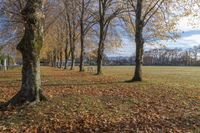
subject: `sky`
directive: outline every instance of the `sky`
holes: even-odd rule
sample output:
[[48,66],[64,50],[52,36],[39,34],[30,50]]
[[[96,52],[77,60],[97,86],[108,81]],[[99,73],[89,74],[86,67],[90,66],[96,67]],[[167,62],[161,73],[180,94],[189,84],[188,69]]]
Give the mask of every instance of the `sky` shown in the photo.
[[[164,46],[168,48],[183,48],[181,49],[191,48],[195,46],[200,45],[200,24],[198,25],[197,25],[200,20],[199,18],[189,17],[184,17],[178,22],[177,27],[177,28],[180,32],[180,37],[174,41],[171,40],[167,41],[162,41],[162,44],[166,44]],[[135,45],[134,41],[131,41],[127,39],[123,39],[123,44],[121,48],[119,48],[113,52],[108,55],[109,56],[130,56],[134,55],[135,51]],[[159,45],[151,46],[147,44],[145,45],[145,49],[156,48],[158,48],[163,47]]]

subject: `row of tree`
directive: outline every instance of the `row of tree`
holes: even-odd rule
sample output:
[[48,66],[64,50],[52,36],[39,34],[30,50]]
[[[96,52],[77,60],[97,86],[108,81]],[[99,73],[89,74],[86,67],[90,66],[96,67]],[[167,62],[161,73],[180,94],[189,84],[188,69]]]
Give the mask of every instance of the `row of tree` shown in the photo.
[[[84,57],[86,52],[94,51],[96,46],[97,52],[97,74],[102,74],[102,62],[105,49],[110,47],[112,48],[118,44],[115,42],[120,42],[120,37],[124,37],[125,34],[121,33],[122,29],[125,29],[127,35],[135,40],[136,47],[135,72],[132,81],[142,81],[142,70],[144,47],[144,43],[155,43],[164,40],[176,37],[175,31],[176,21],[180,18],[177,16],[184,16],[186,7],[188,10],[190,6],[185,5],[189,1],[179,0],[97,0],[7,0],[0,0],[0,6],[1,38],[0,43],[4,44],[8,43],[13,44],[17,44],[17,49],[21,52],[23,61],[22,76],[22,85],[21,90],[6,104],[19,105],[29,102],[36,102],[46,99],[42,94],[40,74],[40,61],[42,48],[44,48],[43,52],[49,56],[51,60],[55,60],[59,56],[61,60],[64,52],[65,60],[66,62],[70,56],[72,62],[71,65],[72,70],[74,66],[75,57],[79,50],[80,58],[80,71],[84,71]],[[179,7],[179,12],[173,11]]]
[[[84,61],[88,55],[93,54],[96,50],[97,64],[97,73],[98,75],[102,73],[102,64],[103,58],[105,54],[105,49],[114,50],[114,48],[119,47],[121,43],[121,39],[126,35],[130,38],[135,38],[136,46],[136,61],[137,63],[135,72],[134,77],[132,81],[142,81],[141,69],[143,52],[144,42],[153,43],[155,39],[160,40],[164,40],[176,37],[176,34],[167,34],[175,30],[175,22],[178,18],[173,18],[169,17],[169,14],[165,14],[166,9],[170,14],[171,10],[165,8],[170,8],[172,1],[166,1],[158,0],[154,2],[150,1],[143,1],[146,3],[144,5],[142,1],[127,0],[129,1],[117,0],[76,0],[72,1],[66,0],[59,0],[61,1],[56,1],[54,6],[58,7],[63,12],[61,13],[58,12],[59,16],[55,22],[48,31],[47,35],[45,40],[47,41],[45,47],[48,49],[43,53],[47,53],[48,60],[55,66],[57,64],[54,62],[63,62],[63,54],[65,58],[65,69],[67,69],[67,63],[70,57],[71,65],[70,69],[74,69],[75,60],[78,56],[80,63],[80,71],[84,71]],[[169,21],[166,24],[165,21]],[[51,47],[48,45],[51,44]],[[143,36],[143,32],[145,33]]]
[[[149,66],[200,66],[200,46],[195,46],[191,48],[163,48],[151,49],[145,50],[143,60],[143,64]],[[118,56],[112,57],[104,56],[104,65],[114,66],[119,65],[135,65],[135,55],[134,55],[130,57],[126,56]],[[87,64],[89,64],[89,60],[86,60]]]

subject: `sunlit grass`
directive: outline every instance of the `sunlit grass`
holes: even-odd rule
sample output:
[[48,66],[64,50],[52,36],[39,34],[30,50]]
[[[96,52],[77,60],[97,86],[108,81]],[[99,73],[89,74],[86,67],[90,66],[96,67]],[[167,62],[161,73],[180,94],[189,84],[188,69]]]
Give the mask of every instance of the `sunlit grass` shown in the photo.
[[[128,83],[124,81],[132,79],[134,67],[119,66],[117,67],[104,67],[103,70],[104,74],[100,76],[88,72],[80,73],[78,72],[78,68],[72,71],[46,67],[42,67],[42,86],[44,93],[48,98],[48,102],[43,102],[37,105],[23,109],[18,109],[13,112],[1,113],[0,124],[9,129],[15,129],[18,131],[22,131],[18,128],[22,126],[28,129],[44,127],[54,130],[56,122],[58,127],[66,126],[66,123],[76,129],[77,126],[86,129],[86,127],[95,128],[101,128],[105,127],[105,123],[110,129],[116,128],[119,126],[124,129],[127,126],[132,122],[141,130],[145,127],[149,130],[159,131],[160,128],[164,128],[168,131],[172,129],[174,131],[187,131],[189,130],[198,131],[198,126],[200,123],[200,68],[196,67],[144,67],[143,72],[144,82]],[[20,69],[5,72],[1,71],[0,74],[0,93],[1,101],[6,101],[12,97],[20,88],[20,77],[21,79]],[[161,122],[164,125],[161,127],[157,127]],[[121,126],[125,123],[125,127]],[[2,128],[0,125],[0,131]],[[81,123],[79,123],[81,118]],[[131,127],[126,128],[131,129]]]

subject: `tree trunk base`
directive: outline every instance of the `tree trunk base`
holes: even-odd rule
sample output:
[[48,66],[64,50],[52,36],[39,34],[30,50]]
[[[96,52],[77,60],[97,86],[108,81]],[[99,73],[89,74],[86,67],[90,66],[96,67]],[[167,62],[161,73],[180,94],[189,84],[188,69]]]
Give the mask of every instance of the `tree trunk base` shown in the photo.
[[140,82],[142,82],[142,79],[140,78],[136,78],[134,77],[133,79],[125,81],[127,83]]
[[99,76],[104,74],[101,72],[97,72],[96,75],[100,75]]
[[135,77],[131,80],[134,82],[141,82],[142,80],[142,78],[140,77]]
[[85,72],[85,68],[84,70],[83,68],[78,71],[80,72]]
[[16,95],[7,102],[1,105],[0,106],[0,110],[3,110],[10,107],[19,107],[28,105],[32,105],[34,102],[34,104],[39,102],[42,101],[47,101],[47,99],[41,92],[39,97],[41,98],[39,100],[37,99],[25,96],[24,97],[24,93],[21,91],[19,91]]

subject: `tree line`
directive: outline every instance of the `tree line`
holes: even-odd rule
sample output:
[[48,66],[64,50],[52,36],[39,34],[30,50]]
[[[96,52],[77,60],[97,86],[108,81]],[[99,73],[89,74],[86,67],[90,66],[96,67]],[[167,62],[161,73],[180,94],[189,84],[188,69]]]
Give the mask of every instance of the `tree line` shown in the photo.
[[170,48],[158,49],[154,49],[146,51],[145,50],[144,57],[144,64],[146,65],[150,65],[167,66],[199,66],[200,64],[200,46],[194,46],[193,48],[189,48],[185,49],[178,48],[168,49]]

